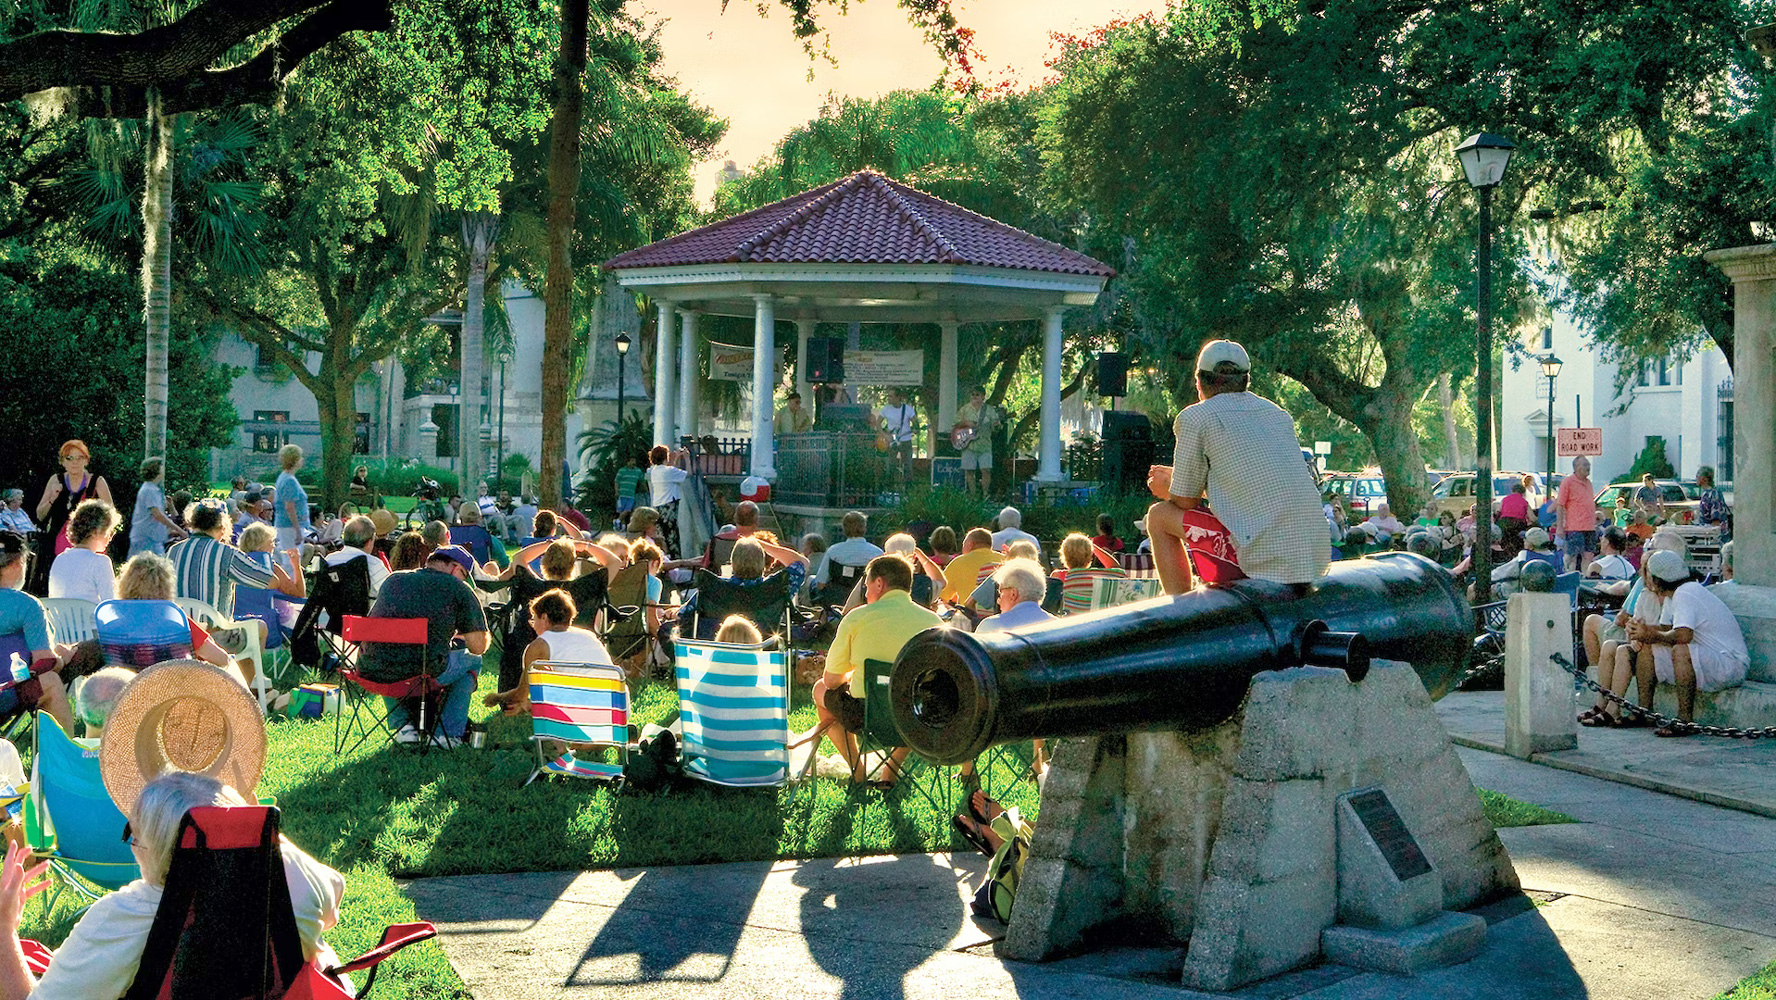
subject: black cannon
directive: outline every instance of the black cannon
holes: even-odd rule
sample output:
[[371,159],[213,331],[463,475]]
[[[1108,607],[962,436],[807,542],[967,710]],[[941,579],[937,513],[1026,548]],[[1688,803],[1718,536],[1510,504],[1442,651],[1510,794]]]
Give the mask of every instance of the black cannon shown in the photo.
[[976,635],[948,629],[931,629],[911,639],[895,662],[890,690],[894,716],[908,747],[937,763],[964,763],[993,745],[1025,739],[1160,729],[1197,729],[1223,722],[1237,710],[1255,673],[1299,665],[1339,666],[1361,681],[1371,656],[1411,663],[1434,699],[1455,685],[1471,645],[1473,612],[1452,577],[1434,562],[1411,553],[1387,553],[1368,558],[1338,562],[1310,593],[1299,597],[1293,588],[1253,580],[1065,619],[1019,632]]

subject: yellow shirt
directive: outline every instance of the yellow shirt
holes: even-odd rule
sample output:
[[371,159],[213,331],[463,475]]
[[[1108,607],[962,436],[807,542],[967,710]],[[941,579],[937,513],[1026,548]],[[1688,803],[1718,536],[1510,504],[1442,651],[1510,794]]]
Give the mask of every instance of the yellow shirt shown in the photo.
[[989,548],[983,548],[964,553],[953,559],[944,569],[946,583],[941,595],[942,599],[953,604],[973,593],[976,588],[980,570],[985,566],[1003,561],[1003,556]]
[[864,660],[871,659],[892,663],[910,638],[927,628],[942,624],[942,619],[935,613],[913,602],[908,591],[888,590],[874,602],[855,609],[843,617],[827,656],[826,673],[849,674],[849,690],[854,697],[865,698]]

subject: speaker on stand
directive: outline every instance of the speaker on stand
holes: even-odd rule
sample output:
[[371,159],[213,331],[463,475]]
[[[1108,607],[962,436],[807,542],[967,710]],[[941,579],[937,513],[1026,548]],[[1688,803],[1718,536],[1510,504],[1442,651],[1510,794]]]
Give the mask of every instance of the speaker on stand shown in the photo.
[[1101,352],[1097,359],[1096,381],[1097,395],[1118,398],[1127,395],[1127,381],[1128,359],[1126,354],[1118,352]]
[[1147,474],[1155,458],[1150,422],[1144,413],[1112,410],[1103,414],[1101,477],[1106,486],[1124,493],[1145,492]]

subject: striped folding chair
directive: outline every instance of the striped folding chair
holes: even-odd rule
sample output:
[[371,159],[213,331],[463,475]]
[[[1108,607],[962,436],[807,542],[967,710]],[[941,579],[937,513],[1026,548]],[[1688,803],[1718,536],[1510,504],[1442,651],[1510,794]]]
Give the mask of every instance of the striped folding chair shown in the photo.
[[[537,766],[524,783],[525,787],[542,775],[598,780],[620,786],[627,761],[629,694],[622,669],[611,665],[543,661],[531,665],[527,679],[532,718],[532,742],[537,752]],[[580,759],[575,750],[614,746],[618,752],[616,764]],[[565,753],[551,759],[544,751],[545,740],[569,744]]]
[[728,787],[768,787],[784,784],[789,778],[787,656],[782,650],[768,648],[768,644],[746,645],[680,640],[676,644],[676,670],[683,736],[681,754],[685,773],[707,782]]
[[1139,579],[1157,579],[1157,573],[1151,552],[1126,552],[1118,555],[1118,560],[1129,577]]
[[1096,581],[1100,579],[1126,579],[1127,575],[1121,568],[1089,567],[1068,571],[1061,587],[1061,608],[1059,613],[1063,615],[1080,614],[1094,610],[1093,604]]
[[1093,580],[1091,610],[1095,611],[1161,596],[1163,591],[1158,578],[1142,578],[1136,577],[1122,578],[1099,576]]

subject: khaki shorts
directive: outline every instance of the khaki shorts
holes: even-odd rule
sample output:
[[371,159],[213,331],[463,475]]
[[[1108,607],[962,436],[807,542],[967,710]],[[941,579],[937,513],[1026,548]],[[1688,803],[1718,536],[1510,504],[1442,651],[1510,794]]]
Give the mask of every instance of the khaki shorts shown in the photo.
[[[1688,648],[1699,691],[1717,691],[1737,686],[1744,682],[1748,667],[1746,662],[1697,643],[1689,643]],[[1673,652],[1674,646],[1658,642],[1652,645],[1657,680],[1663,683],[1676,684]]]
[[966,450],[961,453],[961,468],[966,471],[974,471],[984,469],[990,472],[993,462],[993,452],[989,450],[979,452]]

